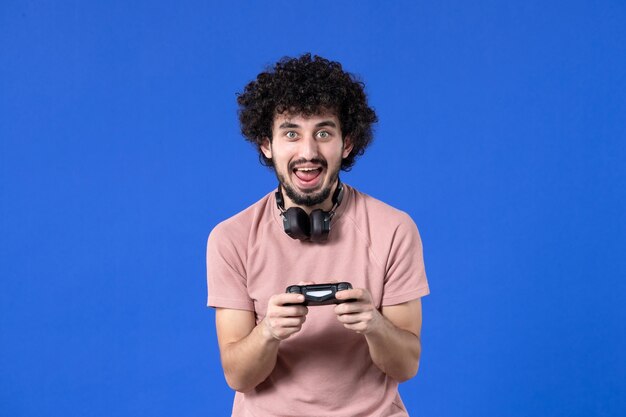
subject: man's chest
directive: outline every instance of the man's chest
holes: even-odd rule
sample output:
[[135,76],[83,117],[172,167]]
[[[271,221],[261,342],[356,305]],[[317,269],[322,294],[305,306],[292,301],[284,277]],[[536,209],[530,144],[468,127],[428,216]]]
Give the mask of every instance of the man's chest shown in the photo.
[[273,295],[284,292],[287,287],[302,282],[324,283],[345,281],[351,283],[354,288],[368,288],[378,307],[382,299],[385,275],[381,260],[377,258],[366,243],[354,239],[347,242],[328,242],[324,244],[311,244],[294,241],[292,245],[261,245],[249,253],[246,268],[247,289],[250,297],[255,302],[255,309],[259,320],[265,316],[268,299]]

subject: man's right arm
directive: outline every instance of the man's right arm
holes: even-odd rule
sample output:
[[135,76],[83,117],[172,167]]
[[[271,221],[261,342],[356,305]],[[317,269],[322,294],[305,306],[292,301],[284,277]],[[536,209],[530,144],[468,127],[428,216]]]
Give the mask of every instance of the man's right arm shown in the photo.
[[306,318],[308,311],[307,307],[300,305],[284,305],[301,303],[305,300],[302,295],[285,293],[272,296],[269,300],[266,317],[256,326],[255,321],[255,313],[251,311],[221,308],[216,310],[216,327],[222,365],[227,383],[232,389],[242,392],[249,391],[265,380],[275,367],[280,342],[299,331]]

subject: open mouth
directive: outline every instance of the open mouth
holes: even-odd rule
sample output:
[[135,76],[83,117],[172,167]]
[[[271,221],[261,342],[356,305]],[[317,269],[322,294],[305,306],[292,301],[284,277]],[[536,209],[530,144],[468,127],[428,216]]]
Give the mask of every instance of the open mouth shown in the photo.
[[323,169],[322,167],[301,167],[293,169],[294,175],[305,188],[316,186],[318,181],[321,177]]

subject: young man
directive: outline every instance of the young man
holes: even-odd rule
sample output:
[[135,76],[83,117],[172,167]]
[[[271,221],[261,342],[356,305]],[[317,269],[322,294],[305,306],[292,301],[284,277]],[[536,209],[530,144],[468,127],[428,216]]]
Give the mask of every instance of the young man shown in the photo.
[[[226,382],[236,391],[232,416],[407,416],[397,390],[398,383],[410,379],[417,373],[420,355],[421,297],[429,293],[418,230],[408,215],[339,182],[339,170],[349,170],[371,141],[376,115],[367,103],[362,84],[338,64],[310,54],[291,59],[286,58],[248,84],[238,100],[242,134],[258,148],[262,162],[274,169],[280,186],[252,206],[216,226],[209,236],[207,253],[208,305],[216,308],[216,328]],[[339,304],[306,307],[303,295],[284,291],[288,286],[326,283],[349,282],[353,288],[335,293]]]

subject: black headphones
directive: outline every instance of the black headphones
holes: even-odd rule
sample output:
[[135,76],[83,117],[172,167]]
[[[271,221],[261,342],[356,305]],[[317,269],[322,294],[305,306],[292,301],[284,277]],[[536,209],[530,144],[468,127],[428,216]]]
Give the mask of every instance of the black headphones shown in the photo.
[[313,210],[309,215],[301,207],[292,207],[286,210],[284,207],[284,201],[280,186],[275,194],[277,205],[283,219],[283,224],[285,233],[294,239],[318,243],[327,241],[330,230],[330,224],[337,208],[340,204],[344,194],[343,184],[339,180],[337,186],[332,198],[333,206],[331,210],[327,212],[320,209]]

